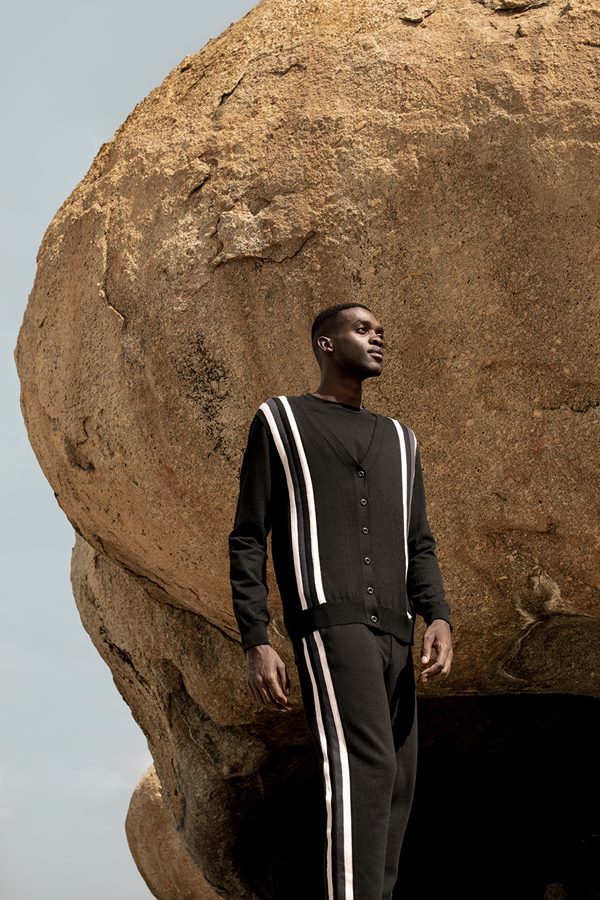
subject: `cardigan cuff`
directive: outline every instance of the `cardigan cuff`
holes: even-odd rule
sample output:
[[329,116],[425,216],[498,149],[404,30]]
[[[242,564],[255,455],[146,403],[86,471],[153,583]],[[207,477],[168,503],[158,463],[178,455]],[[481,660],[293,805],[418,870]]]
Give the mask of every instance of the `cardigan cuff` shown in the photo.
[[245,652],[252,647],[270,643],[266,626],[262,623],[257,623],[245,632],[242,638],[242,646]]
[[426,623],[428,626],[435,620],[440,619],[446,621],[449,625],[451,632],[454,630],[452,624],[447,616],[443,614],[432,614],[425,619]]

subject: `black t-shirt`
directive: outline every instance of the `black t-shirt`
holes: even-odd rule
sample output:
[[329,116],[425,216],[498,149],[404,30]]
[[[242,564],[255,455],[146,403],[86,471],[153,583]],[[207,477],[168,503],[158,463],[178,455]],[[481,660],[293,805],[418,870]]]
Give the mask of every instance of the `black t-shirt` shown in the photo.
[[360,408],[336,401],[327,400],[306,392],[305,394],[312,402],[315,414],[323,424],[335,433],[339,440],[343,443],[354,458],[360,463],[365,456],[370,444],[376,419],[376,415],[364,407]]

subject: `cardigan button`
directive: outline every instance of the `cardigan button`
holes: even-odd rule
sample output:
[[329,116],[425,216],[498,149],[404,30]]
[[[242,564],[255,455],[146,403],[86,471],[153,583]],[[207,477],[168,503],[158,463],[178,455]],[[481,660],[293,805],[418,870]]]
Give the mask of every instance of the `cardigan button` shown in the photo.
[[365,474],[364,470],[360,469],[357,473],[359,477],[363,477]]
[[362,531],[365,535],[366,534],[369,532],[369,528],[367,526],[363,526]]
[[377,622],[378,620],[378,616],[375,614],[374,614],[370,616],[371,621],[373,622]]
[[374,592],[374,588],[373,587],[369,585],[367,588],[367,592],[371,594]]
[[367,499],[363,497],[360,501],[361,505],[366,505],[368,501],[367,500]]
[[371,562],[370,556],[369,558],[368,556],[364,558],[365,565],[366,564],[370,564]]

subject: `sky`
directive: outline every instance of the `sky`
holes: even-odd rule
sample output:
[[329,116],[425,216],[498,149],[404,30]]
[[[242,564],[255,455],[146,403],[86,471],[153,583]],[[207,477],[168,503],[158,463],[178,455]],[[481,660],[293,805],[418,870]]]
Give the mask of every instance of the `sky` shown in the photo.
[[0,45],[2,129],[0,179],[0,244],[2,280],[0,319],[0,900],[143,900],[152,896],[136,867],[127,844],[124,825],[132,790],[151,762],[146,740],[114,685],[111,674],[81,624],[68,577],[74,534],[31,450],[19,406],[19,385],[13,355],[17,335],[35,274],[35,257],[44,233],[56,210],[87,172],[100,145],[111,138],[132,109],[184,58],[243,16],[255,3],[232,0],[158,3],[153,0],[106,0],[101,4],[73,0],[29,4],[3,3]]

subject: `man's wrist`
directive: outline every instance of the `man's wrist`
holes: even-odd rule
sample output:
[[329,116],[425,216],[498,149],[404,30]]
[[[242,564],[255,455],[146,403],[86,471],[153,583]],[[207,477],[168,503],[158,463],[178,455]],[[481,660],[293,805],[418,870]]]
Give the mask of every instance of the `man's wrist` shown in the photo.
[[241,641],[244,651],[246,651],[252,647],[269,643],[269,638],[267,626],[264,622],[256,622],[249,627],[242,630]]
[[270,642],[266,641],[264,641],[264,642],[246,647],[244,649],[246,654],[247,654],[254,650],[258,650],[258,648],[266,646],[270,646]]
[[448,625],[451,632],[453,631],[453,627],[449,620],[441,617],[434,617],[429,623],[429,625],[434,624],[432,623],[438,621],[442,621],[444,622]]

